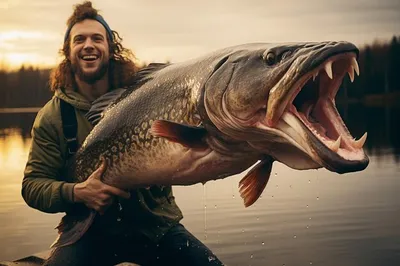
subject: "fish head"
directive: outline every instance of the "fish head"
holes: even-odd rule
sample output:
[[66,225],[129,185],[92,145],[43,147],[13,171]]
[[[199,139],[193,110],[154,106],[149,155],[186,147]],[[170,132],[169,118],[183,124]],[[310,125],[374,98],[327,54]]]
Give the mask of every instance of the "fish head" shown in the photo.
[[224,134],[234,139],[245,141],[256,149],[295,169],[314,169],[324,167],[333,172],[342,173],[361,171],[367,167],[369,160],[363,149],[366,134],[357,142],[352,136],[336,108],[335,97],[347,73],[354,81],[354,71],[359,74],[357,59],[359,51],[356,46],[348,42],[316,42],[273,45],[267,44],[240,47],[222,58],[205,85],[204,104],[210,121]]

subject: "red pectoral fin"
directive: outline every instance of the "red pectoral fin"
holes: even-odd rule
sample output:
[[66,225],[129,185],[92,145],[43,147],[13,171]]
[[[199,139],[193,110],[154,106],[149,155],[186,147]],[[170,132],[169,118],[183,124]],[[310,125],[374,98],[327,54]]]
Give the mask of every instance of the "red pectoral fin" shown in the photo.
[[195,127],[164,120],[157,120],[152,123],[151,132],[154,136],[166,138],[170,141],[178,143],[186,147],[196,149],[204,149],[208,148],[205,138],[208,132],[202,127]]
[[250,170],[247,174],[239,183],[239,191],[241,196],[244,200],[245,207],[251,206],[254,202],[255,203],[262,193],[268,182],[270,175],[272,167],[273,160],[271,157],[267,157],[260,162]]

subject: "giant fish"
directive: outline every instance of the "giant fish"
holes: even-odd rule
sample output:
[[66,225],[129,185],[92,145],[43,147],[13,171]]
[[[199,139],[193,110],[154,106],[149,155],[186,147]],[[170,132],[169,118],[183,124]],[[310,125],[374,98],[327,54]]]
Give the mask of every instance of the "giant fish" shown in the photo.
[[[155,185],[190,185],[225,178],[242,172],[252,167],[238,184],[245,207],[253,204],[262,193],[269,179],[273,162],[278,161],[291,168],[300,170],[323,168],[340,174],[364,170],[370,161],[362,148],[367,138],[365,133],[358,141],[353,137],[338,113],[335,103],[335,97],[346,74],[352,82],[359,71],[357,60],[359,50],[351,42],[324,42],[292,43],[279,44],[257,43],[239,45],[222,49],[183,62],[170,64],[153,64],[137,73],[137,85],[127,89],[113,91],[97,99],[87,117],[96,124],[75,156],[73,171],[74,182],[83,182],[104,161],[108,166],[101,180],[106,184],[126,190]],[[59,226],[59,237],[52,246],[64,246],[75,242],[85,233],[94,219],[96,211],[87,209],[84,215],[73,217],[70,226]]]

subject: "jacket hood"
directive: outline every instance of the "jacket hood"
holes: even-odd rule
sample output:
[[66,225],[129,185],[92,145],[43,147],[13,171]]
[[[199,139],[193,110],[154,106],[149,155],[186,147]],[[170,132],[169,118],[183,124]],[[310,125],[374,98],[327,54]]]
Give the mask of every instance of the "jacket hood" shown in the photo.
[[80,94],[78,92],[70,90],[65,90],[57,89],[55,92],[54,96],[67,102],[74,106],[76,108],[81,109],[86,111],[90,109],[91,105],[91,102],[90,102]]

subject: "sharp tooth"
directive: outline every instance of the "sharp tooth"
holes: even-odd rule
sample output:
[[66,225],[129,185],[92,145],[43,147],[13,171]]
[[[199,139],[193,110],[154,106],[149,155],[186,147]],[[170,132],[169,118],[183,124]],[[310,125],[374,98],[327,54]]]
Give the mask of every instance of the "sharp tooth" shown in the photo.
[[351,82],[355,81],[354,80],[354,70],[353,66],[349,66],[349,68],[348,72]]
[[341,140],[341,136],[338,136],[340,137],[336,140],[337,141],[333,143],[330,147],[332,151],[337,152],[338,152],[339,148],[340,148]]
[[367,137],[367,131],[358,141],[354,141],[353,143],[353,147],[358,148],[356,149],[361,149],[364,145],[366,141]]
[[330,79],[333,79],[332,68],[332,61],[328,61],[325,65],[324,67],[327,74]]
[[351,62],[351,64],[355,71],[357,75],[358,77],[359,75],[359,67],[357,62],[355,58],[356,57],[352,57]]
[[313,81],[315,81],[315,80],[318,75],[319,71],[315,71],[317,72],[313,73]]

